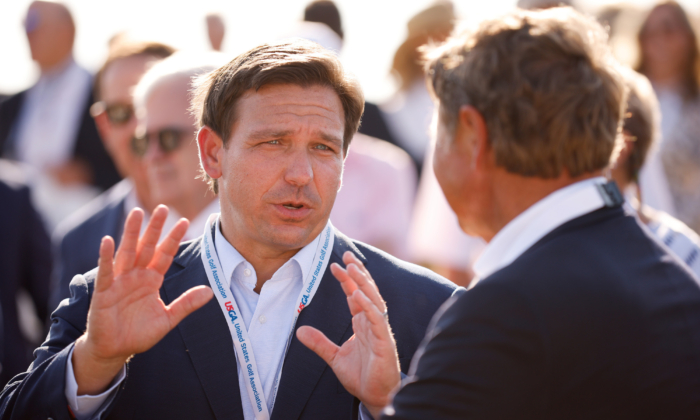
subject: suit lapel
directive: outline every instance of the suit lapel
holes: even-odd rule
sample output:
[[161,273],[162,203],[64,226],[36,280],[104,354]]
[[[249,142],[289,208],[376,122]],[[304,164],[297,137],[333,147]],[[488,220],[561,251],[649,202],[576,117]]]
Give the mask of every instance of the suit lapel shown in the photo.
[[[347,250],[353,251],[365,263],[364,255],[343,235],[336,231],[333,252],[327,268],[317,291],[311,303],[303,310],[298,319],[295,329],[303,325],[309,325],[318,329],[326,335],[330,340],[339,345],[345,333],[351,326],[352,318],[347,305],[347,301],[344,293],[338,282],[331,273],[330,264],[337,263],[343,266],[342,255]],[[301,343],[294,335],[286,356],[277,397],[271,416],[272,420],[297,419],[300,415],[324,371],[328,366],[323,360]]]
[[[240,391],[238,383],[236,358],[230,333],[223,315],[215,298],[203,307],[186,317],[177,327],[182,337],[195,369],[216,419],[243,419]],[[195,241],[177,257],[173,263],[185,268],[163,281],[164,301],[168,304],[190,288],[199,285],[210,285],[201,262],[199,241]]]

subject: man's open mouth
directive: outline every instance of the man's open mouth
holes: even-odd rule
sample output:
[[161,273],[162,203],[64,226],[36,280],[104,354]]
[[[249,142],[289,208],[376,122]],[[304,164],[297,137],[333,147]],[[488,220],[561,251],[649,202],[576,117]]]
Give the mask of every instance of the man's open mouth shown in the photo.
[[305,206],[302,204],[297,204],[299,205],[291,204],[283,204],[284,207],[291,210],[297,210],[302,208]]

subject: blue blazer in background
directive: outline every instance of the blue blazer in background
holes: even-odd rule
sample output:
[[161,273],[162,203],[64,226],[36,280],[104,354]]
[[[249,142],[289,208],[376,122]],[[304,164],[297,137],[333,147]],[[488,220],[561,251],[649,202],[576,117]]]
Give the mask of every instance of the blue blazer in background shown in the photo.
[[75,275],[86,273],[96,267],[99,256],[99,249],[102,238],[107,235],[111,236],[115,241],[115,247],[120,242],[126,217],[125,208],[125,200],[132,188],[130,181],[124,180],[119,183],[93,200],[60,224],[54,233],[53,238],[55,259],[49,304],[51,309],[55,309],[62,300],[70,297],[69,285]]
[[[97,418],[117,419],[243,419],[235,352],[226,319],[213,298],[204,306],[186,318],[149,351],[134,356],[127,364],[127,376],[114,398],[99,410]],[[0,418],[37,418],[70,419],[68,407],[64,393],[66,362],[74,341],[83,334],[96,271],[73,279],[71,286],[71,299],[62,304],[52,315],[53,323],[47,340],[35,353],[36,358],[29,372],[17,376],[0,394]],[[336,231],[333,250],[329,263],[341,263],[344,251],[354,252],[366,264],[387,304],[390,322],[396,339],[401,368],[405,373],[433,314],[458,289],[455,285],[428,270],[399,260],[372,247],[353,241]],[[279,390],[271,416],[272,420],[293,419],[356,419],[359,402],[344,389],[329,366],[324,361],[298,341],[295,334],[286,355]],[[296,326],[309,325],[319,329],[333,342],[341,344],[353,335],[351,317],[344,292],[328,268],[311,304],[301,312]],[[200,239],[182,245],[161,287],[161,297],[167,305],[193,286],[209,285],[200,255]]]

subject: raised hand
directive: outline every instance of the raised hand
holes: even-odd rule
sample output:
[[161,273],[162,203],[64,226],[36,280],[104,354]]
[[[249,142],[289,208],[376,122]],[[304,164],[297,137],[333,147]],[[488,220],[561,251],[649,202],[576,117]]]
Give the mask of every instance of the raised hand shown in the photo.
[[342,259],[348,268],[344,269],[336,264],[331,265],[331,271],[338,280],[347,296],[348,303],[353,319],[354,335],[340,347],[333,343],[321,331],[309,326],[302,326],[297,331],[297,338],[327,362],[347,391],[362,401],[372,414],[377,418],[383,407],[389,403],[392,393],[400,383],[400,370],[395,342],[387,320],[384,316],[386,305],[369,273],[360,260],[350,252],[346,252]]
[[143,210],[133,209],[127,217],[120,247],[114,257],[114,240],[108,236],[102,239],[96,280],[89,311],[86,333],[76,341],[72,361],[78,388],[78,395],[97,394],[105,390],[124,364],[132,355],[147,351],[159,341],[184,318],[205,304],[213,295],[211,289],[205,286],[193,287],[167,306],[160,298],[159,291],[163,280],[189,224],[186,219],[181,218],[159,245],[158,241],[168,212],[167,206],[159,206],[154,211],[143,236],[138,238],[143,218]]

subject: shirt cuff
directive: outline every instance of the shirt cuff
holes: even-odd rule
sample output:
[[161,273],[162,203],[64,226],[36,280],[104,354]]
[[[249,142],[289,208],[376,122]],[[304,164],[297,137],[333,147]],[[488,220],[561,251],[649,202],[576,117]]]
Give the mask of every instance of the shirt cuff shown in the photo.
[[124,379],[126,375],[126,369],[124,365],[120,372],[115,378],[109,388],[104,392],[98,395],[87,395],[77,396],[78,388],[72,364],[72,356],[74,348],[72,348],[68,356],[65,383],[65,396],[74,415],[77,420],[88,420],[103,404],[107,400],[116,393],[118,387]]

